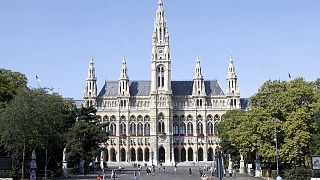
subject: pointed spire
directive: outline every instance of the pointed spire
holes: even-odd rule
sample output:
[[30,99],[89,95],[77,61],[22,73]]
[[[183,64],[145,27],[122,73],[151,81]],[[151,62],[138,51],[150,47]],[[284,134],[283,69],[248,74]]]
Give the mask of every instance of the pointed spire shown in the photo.
[[126,63],[125,57],[123,57],[122,60],[121,74],[120,79],[127,79],[128,77]]
[[232,55],[229,56],[228,71],[228,78],[236,78],[235,70],[234,61]]
[[92,58],[91,57],[89,61],[88,74],[87,79],[95,79],[95,74],[94,59]]
[[158,5],[156,13],[156,17],[154,25],[153,40],[154,45],[159,43],[164,45],[165,44],[169,45],[169,37],[166,24],[165,15],[163,6],[163,2],[164,1],[160,0],[158,1]]
[[202,73],[200,61],[199,57],[197,57],[196,60],[196,64],[195,68],[194,79],[203,78]]

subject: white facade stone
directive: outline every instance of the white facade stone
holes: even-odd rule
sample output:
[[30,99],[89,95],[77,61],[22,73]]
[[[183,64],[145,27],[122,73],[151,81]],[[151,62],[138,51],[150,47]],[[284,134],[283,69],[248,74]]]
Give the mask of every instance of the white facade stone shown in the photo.
[[84,96],[84,106],[95,106],[102,123],[110,123],[105,130],[110,133],[110,139],[102,145],[107,149],[102,153],[100,158],[102,166],[104,161],[109,164],[114,162],[152,164],[157,164],[161,162],[165,164],[170,165],[175,162],[181,162],[192,163],[213,161],[215,149],[219,144],[219,138],[215,129],[215,124],[220,121],[227,110],[236,109],[240,109],[240,93],[237,82],[233,60],[231,57],[229,63],[227,79],[227,89],[225,95],[216,81],[205,81],[202,74],[199,57],[197,58],[193,81],[171,81],[171,60],[170,53],[169,38],[163,6],[163,2],[159,0],[158,5],[152,38],[151,75],[151,81],[134,81],[130,82],[127,70],[125,59],[123,59],[119,81],[106,82],[98,96],[96,89],[95,67],[92,59],[90,60]]

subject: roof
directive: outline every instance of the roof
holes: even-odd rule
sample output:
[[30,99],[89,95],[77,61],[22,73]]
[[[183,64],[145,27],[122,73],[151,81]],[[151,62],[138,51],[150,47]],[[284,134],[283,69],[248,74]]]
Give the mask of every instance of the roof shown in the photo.
[[[129,82],[129,91],[131,96],[146,96],[150,95],[150,89],[151,81],[133,81]],[[172,81],[171,84],[172,92],[173,96],[181,96],[192,95],[193,83],[193,81]],[[99,97],[108,97],[117,96],[118,94],[118,81],[106,81],[98,96]],[[208,96],[209,95],[224,95],[223,91],[222,90],[217,81],[218,80],[211,80],[209,81],[204,81],[205,86],[205,90]]]

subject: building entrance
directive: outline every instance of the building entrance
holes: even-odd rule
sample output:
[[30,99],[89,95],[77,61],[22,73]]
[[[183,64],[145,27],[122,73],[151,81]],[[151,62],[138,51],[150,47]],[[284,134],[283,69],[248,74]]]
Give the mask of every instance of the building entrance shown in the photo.
[[159,162],[165,162],[165,149],[161,146],[159,149]]

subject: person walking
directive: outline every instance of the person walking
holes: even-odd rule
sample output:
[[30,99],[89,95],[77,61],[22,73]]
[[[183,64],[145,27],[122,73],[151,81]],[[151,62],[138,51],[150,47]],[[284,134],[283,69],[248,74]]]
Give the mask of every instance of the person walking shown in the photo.
[[98,174],[97,180],[101,180],[100,174],[99,176]]
[[134,180],[138,179],[137,178],[136,171],[134,171]]
[[175,174],[177,171],[177,165],[175,163],[174,168]]
[[192,172],[191,168],[189,168],[189,176],[191,176]]

